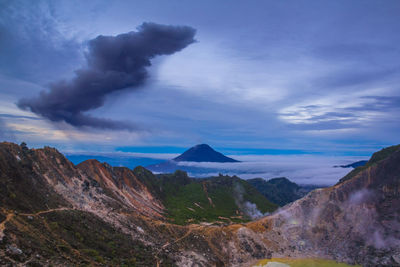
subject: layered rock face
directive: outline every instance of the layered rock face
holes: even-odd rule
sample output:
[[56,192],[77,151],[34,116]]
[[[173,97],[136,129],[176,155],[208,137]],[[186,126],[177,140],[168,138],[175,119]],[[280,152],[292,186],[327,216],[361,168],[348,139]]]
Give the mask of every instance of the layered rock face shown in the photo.
[[[249,249],[254,252],[270,251],[272,257],[314,257],[332,259],[349,263],[357,263],[366,266],[400,266],[400,151],[398,147],[395,152],[358,173],[353,177],[333,187],[314,190],[303,198],[286,206],[274,214],[255,222],[251,222],[236,232],[240,240],[252,240],[255,244]],[[242,259],[247,257],[241,255]]]
[[399,265],[400,247],[400,151],[398,148],[393,154],[360,172],[356,176],[333,187],[314,191],[302,199],[292,204],[281,212],[271,217],[273,224],[282,232],[291,232],[287,237],[288,243],[296,246],[298,253],[304,253],[341,260],[360,263],[371,266],[384,265]]
[[[75,166],[55,149],[47,147],[43,149],[24,149],[17,145],[9,143],[3,143],[0,147],[0,155],[2,176],[13,184],[24,183],[24,187],[19,186],[18,190],[32,190],[32,193],[40,193],[36,194],[25,193],[21,198],[39,198],[46,203],[51,202],[55,199],[60,199],[57,204],[51,204],[48,208],[58,205],[96,212],[108,212],[108,210],[117,210],[127,212],[134,212],[152,218],[160,218],[165,209],[160,202],[154,198],[145,185],[138,180],[129,168],[114,168],[105,163],[103,164],[95,160],[89,160]],[[44,209],[43,204],[38,207],[38,203],[33,201],[31,210]],[[30,206],[21,206],[22,210]]]
[[[80,255],[75,258],[70,255],[77,249],[69,244],[57,244],[71,235],[82,236],[83,229],[78,229],[72,233],[67,232],[59,234],[54,233],[55,229],[46,226],[49,220],[48,216],[53,216],[53,224],[62,224],[66,213],[79,221],[81,217],[85,228],[88,232],[99,224],[105,232],[111,228],[113,235],[117,232],[125,238],[137,241],[134,246],[146,246],[148,253],[153,259],[149,262],[155,262],[159,258],[164,258],[161,254],[157,256],[156,248],[165,242],[163,235],[157,232],[158,221],[163,219],[164,208],[161,202],[153,197],[145,185],[135,177],[132,170],[125,168],[114,168],[106,164],[102,164],[94,160],[89,160],[76,167],[56,150],[48,147],[41,149],[30,149],[10,143],[1,143],[0,148],[0,244],[0,265],[8,263],[13,264],[18,264],[14,256],[22,262],[37,261],[34,254],[51,256],[54,260],[45,259],[41,263],[71,264],[90,263],[93,259],[89,256]],[[96,233],[95,237],[87,237],[94,240],[78,240],[83,251],[90,249],[93,243],[104,241],[101,236]],[[50,236],[56,235],[54,242],[45,237],[38,235],[36,231],[43,231],[45,225],[44,231],[48,231]],[[23,251],[23,256],[13,254],[9,247],[18,248]],[[32,218],[39,218],[42,223],[33,226],[31,222]],[[68,247],[68,251],[61,252],[56,248],[60,245]],[[31,247],[32,240],[43,245]],[[155,234],[149,236],[145,234],[150,229]],[[115,240],[109,240],[107,244],[115,242]],[[57,250],[59,255],[51,255]]]
[[151,194],[147,187],[141,182],[138,179],[130,169],[123,167],[112,167],[105,163],[101,163],[96,160],[88,160],[77,165],[77,169],[81,171],[88,180],[85,180],[83,185],[85,191],[90,191],[92,185],[102,188],[102,192],[112,200],[113,204],[127,212],[134,211],[151,218],[163,218],[164,208],[161,202]]
[[186,266],[241,266],[258,259],[273,257],[317,257],[372,266],[399,266],[400,260],[400,148],[393,149],[390,155],[370,164],[350,178],[332,187],[314,190],[303,198],[284,207],[273,214],[253,222],[223,226],[196,224],[181,226],[169,223],[164,219],[167,212],[157,194],[158,190],[151,181],[157,178],[143,168],[133,171],[126,168],[112,167],[94,160],[90,160],[75,166],[54,148],[32,149],[9,143],[0,143],[0,265],[70,265],[89,264],[93,265]]

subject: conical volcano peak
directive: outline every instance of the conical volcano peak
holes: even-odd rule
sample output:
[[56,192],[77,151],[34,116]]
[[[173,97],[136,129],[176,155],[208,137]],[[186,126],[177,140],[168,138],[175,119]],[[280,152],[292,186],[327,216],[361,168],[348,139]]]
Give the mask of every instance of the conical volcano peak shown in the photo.
[[181,161],[202,162],[239,162],[236,160],[228,157],[219,152],[216,151],[211,147],[207,144],[199,144],[189,149],[183,153],[179,156],[173,159],[175,161]]
[[189,149],[198,150],[202,150],[207,151],[207,150],[211,152],[215,152],[215,151],[212,147],[207,144],[199,144]]
[[213,149],[207,144],[199,144],[197,145],[196,145],[192,148],[199,148],[204,147],[205,149],[205,147]]

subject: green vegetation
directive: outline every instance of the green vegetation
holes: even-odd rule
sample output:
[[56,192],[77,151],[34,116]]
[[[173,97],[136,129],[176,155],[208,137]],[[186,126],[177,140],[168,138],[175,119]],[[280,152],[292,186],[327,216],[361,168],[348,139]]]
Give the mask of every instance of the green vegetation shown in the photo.
[[[156,262],[154,249],[138,240],[134,240],[128,235],[121,232],[91,213],[73,210],[57,211],[48,213],[29,219],[25,216],[15,216],[16,224],[9,224],[7,230],[10,235],[19,236],[18,247],[25,251],[29,248],[34,254],[38,254],[47,259],[61,258],[70,263],[71,266],[97,266],[101,265],[112,266],[154,266]],[[172,266],[173,262],[167,255],[159,254],[159,259],[162,259],[166,266]],[[0,249],[5,249],[4,244],[0,244]]]
[[339,180],[338,184],[342,183],[354,177],[359,173],[368,168],[375,165],[379,162],[387,158],[395,152],[399,150],[400,150],[400,145],[395,145],[397,146],[391,146],[374,153],[368,162],[363,166],[358,167],[353,170],[341,179]]
[[361,267],[361,265],[350,265],[343,263],[339,263],[335,261],[331,260],[317,259],[300,259],[278,258],[273,258],[271,259],[267,259],[259,261],[254,267],[257,266],[265,266],[269,263],[276,262],[283,263],[288,265],[291,267],[342,267],[357,266]]
[[[188,222],[192,222],[195,223],[203,221],[204,222],[221,221],[220,217],[228,217],[236,215],[238,208],[231,193],[223,189],[217,189],[209,196],[212,200],[212,205],[209,201],[204,191],[201,183],[191,183],[180,188],[176,194],[167,196],[165,200],[165,204],[168,210],[169,216],[176,224],[184,224]],[[239,218],[232,220],[237,222],[244,221],[244,219],[240,220]]]
[[290,181],[286,178],[282,177],[283,178],[277,178],[271,179],[267,181],[261,178],[256,178],[247,180],[247,182],[254,186],[256,188],[268,199],[272,202],[280,206],[283,206],[300,198],[304,194],[301,194],[301,188],[297,184]]
[[177,171],[172,174],[163,174],[157,176],[158,180],[152,182],[156,182],[157,186],[152,186],[158,193],[168,211],[167,215],[171,221],[177,224],[197,223],[202,222],[236,223],[249,221],[251,217],[247,210],[245,203],[247,202],[255,204],[257,209],[262,213],[271,212],[278,207],[269,201],[251,185],[237,177],[223,176],[213,177],[205,179],[193,179],[188,177],[185,171]]
[[151,193],[155,196],[160,197],[161,194],[159,180],[152,172],[141,166],[137,166],[133,171],[134,175],[139,179],[139,181],[143,183]]

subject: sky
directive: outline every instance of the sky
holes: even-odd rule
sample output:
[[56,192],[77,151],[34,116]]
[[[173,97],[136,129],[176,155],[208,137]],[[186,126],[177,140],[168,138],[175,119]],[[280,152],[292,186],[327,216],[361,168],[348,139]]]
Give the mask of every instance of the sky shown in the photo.
[[400,1],[343,0],[333,1],[177,1],[36,1],[0,0],[0,139],[19,143],[24,141],[31,147],[53,146],[65,153],[167,153],[179,153],[196,144],[205,143],[229,155],[311,155],[315,158],[337,157],[339,162],[367,157],[380,148],[400,143],[400,47]]

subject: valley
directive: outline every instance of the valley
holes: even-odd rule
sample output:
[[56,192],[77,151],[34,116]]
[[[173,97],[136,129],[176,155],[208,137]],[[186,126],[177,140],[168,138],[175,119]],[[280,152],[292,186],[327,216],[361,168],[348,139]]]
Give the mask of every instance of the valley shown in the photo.
[[245,266],[269,258],[287,258],[292,266],[303,266],[296,259],[302,258],[331,260],[335,262],[367,266],[386,265],[396,266],[400,264],[399,237],[400,171],[400,146],[393,147],[374,154],[369,162],[351,177],[331,187],[313,190],[303,197],[280,208],[257,190],[253,185],[237,177],[220,176],[203,179],[192,179],[184,172],[155,175],[142,167],[131,169],[111,166],[92,159],[75,166],[54,148],[33,149],[10,143],[0,143],[0,179],[1,209],[0,214],[2,237],[0,244],[0,264],[20,266],[81,265],[101,266],[105,265],[150,266]]

